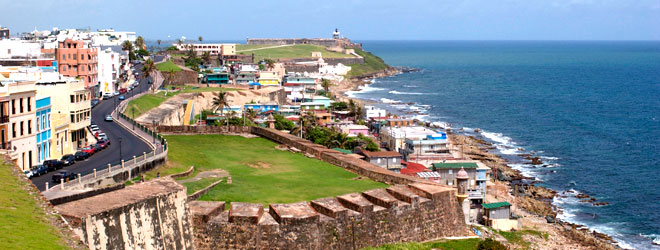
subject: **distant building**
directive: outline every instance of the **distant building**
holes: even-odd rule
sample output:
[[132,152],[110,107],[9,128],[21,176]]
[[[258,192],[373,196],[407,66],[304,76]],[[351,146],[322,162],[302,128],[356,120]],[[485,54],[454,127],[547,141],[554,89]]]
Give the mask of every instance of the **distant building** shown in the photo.
[[204,77],[203,82],[213,84],[229,84],[229,73],[226,67],[222,67],[218,68],[213,68],[211,73],[206,73]]
[[405,138],[405,149],[401,151],[404,155],[404,160],[417,162],[424,161],[437,161],[454,159],[453,155],[451,154],[447,139],[446,133],[442,132],[438,132],[434,134],[428,134],[424,137],[410,138]]
[[318,79],[311,77],[306,77],[298,75],[287,75],[283,84],[288,99],[294,102],[301,102],[305,96],[313,96],[316,92],[316,88],[318,83]]
[[246,85],[257,81],[257,75],[258,69],[253,65],[241,65],[237,74],[235,81],[236,84],[239,84]]
[[10,38],[10,32],[9,28],[5,27],[0,27],[0,39],[6,39]]
[[342,133],[346,133],[347,135],[351,137],[355,137],[361,134],[365,136],[369,134],[369,129],[367,126],[354,124],[349,124],[351,125],[347,125],[341,126],[339,127]]
[[485,223],[484,224],[498,230],[506,231],[515,230],[522,228],[522,227],[518,219],[511,219],[511,204],[505,201],[500,202],[488,203],[482,204]]
[[414,120],[410,119],[392,118],[386,120],[386,125],[390,127],[399,127],[414,126],[415,124]]
[[[406,139],[419,140],[428,136],[426,135],[437,136],[443,134],[443,132],[432,129],[426,127],[418,126],[407,126],[399,127],[385,126],[380,129],[379,135],[382,142],[386,143],[388,148],[393,151],[401,152],[405,149],[405,145]],[[393,124],[391,120],[387,120],[391,122],[388,124]],[[401,121],[407,121],[406,119]]]
[[300,104],[300,108],[301,112],[308,112],[323,111],[325,110],[325,106],[324,103],[309,102],[305,102]]
[[66,39],[66,40],[59,42],[56,51],[56,57],[58,68],[58,72],[64,76],[73,77],[77,77],[83,80],[85,88],[89,90],[94,96],[98,96],[100,90],[98,84],[98,49],[91,46],[89,41]]
[[375,165],[377,165],[383,168],[397,172],[399,172],[401,168],[402,159],[402,155],[396,152],[390,151],[385,151],[373,152],[361,149],[361,154],[365,156],[365,160]]
[[324,105],[324,109],[325,108],[331,107],[330,106],[333,101],[329,98],[324,96],[317,95],[313,95],[308,97],[306,96],[303,100],[303,102],[307,102],[320,103]]
[[117,89],[118,80],[121,73],[121,54],[114,51],[110,48],[106,48],[98,52],[98,80],[100,85],[99,87],[101,95],[107,93],[114,93]]
[[259,73],[258,82],[263,86],[280,86],[280,79],[275,72],[265,71],[263,71]]
[[214,56],[235,55],[236,44],[220,44],[200,43],[194,44],[190,43],[186,44],[182,44],[174,43],[173,46],[177,47],[178,50],[185,51],[192,49],[196,54],[200,55],[206,52]]
[[439,174],[439,184],[454,186],[457,185],[456,180],[458,172],[462,169],[467,173],[468,178],[466,187],[468,198],[471,202],[471,208],[475,208],[484,201],[486,194],[489,168],[479,161],[448,161],[440,163],[433,163],[431,170]]
[[364,107],[366,119],[369,120],[373,119],[376,120],[381,120],[386,118],[387,114],[386,110],[377,108],[374,106],[365,105]]
[[251,109],[259,112],[274,111],[278,111],[279,109],[279,104],[275,102],[268,102],[270,103],[258,104],[244,104],[244,110],[245,110]]

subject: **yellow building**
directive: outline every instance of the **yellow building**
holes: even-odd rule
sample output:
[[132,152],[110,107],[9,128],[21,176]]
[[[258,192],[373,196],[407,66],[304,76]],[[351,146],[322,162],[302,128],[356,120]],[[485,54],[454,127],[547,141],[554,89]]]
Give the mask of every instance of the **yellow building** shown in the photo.
[[280,86],[280,77],[278,77],[276,73],[271,71],[263,71],[259,73],[259,75],[258,82],[263,86]]
[[221,49],[221,55],[235,55],[236,53],[236,44],[222,44],[220,45]]
[[[91,99],[90,92],[85,89],[84,81],[75,78],[63,77],[62,80],[37,83],[37,96],[47,96],[53,93],[58,93],[51,96],[51,122],[56,119],[58,124],[52,124],[53,132],[52,138],[54,147],[50,148],[60,148],[60,152],[55,152],[51,149],[52,157],[56,159],[56,155],[61,155],[70,153],[78,148],[87,145],[87,133],[86,128],[91,124],[91,106],[90,101]],[[57,145],[57,132],[66,132],[61,142],[69,145]],[[62,127],[68,123],[68,126]],[[70,150],[66,149],[71,146]],[[57,129],[58,125],[61,128]]]
[[51,113],[51,128],[52,132],[51,141],[51,157],[54,159],[60,159],[63,155],[70,154],[74,154],[76,151],[76,145],[71,140],[69,134],[69,123],[70,118],[66,114],[58,113]]

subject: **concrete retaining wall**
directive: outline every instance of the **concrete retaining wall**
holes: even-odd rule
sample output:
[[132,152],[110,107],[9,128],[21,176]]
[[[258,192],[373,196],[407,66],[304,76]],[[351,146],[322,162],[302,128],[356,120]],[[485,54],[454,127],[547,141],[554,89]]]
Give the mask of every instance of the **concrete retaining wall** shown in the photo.
[[196,249],[356,249],[403,241],[423,241],[452,236],[465,236],[469,234],[456,198],[456,189],[425,184],[395,185],[386,189],[379,189],[304,202],[289,204],[270,204],[267,209],[260,204],[233,202],[229,211],[224,211],[225,202],[215,202],[191,203],[195,232],[194,244]]

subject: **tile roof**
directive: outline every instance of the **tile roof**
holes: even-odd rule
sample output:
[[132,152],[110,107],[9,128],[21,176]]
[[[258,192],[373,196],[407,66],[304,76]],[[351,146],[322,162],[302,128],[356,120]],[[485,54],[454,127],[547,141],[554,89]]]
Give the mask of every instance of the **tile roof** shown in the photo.
[[482,206],[485,209],[490,209],[502,207],[509,206],[511,206],[511,204],[505,201],[501,202],[491,203],[483,203]]

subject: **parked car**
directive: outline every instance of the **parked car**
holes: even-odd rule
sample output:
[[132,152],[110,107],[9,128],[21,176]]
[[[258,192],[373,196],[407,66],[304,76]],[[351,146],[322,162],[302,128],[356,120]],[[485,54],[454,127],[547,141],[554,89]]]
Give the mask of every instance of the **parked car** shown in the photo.
[[91,106],[92,108],[99,104],[99,100],[97,99],[92,99],[90,105],[91,103]]
[[24,173],[27,178],[30,179],[33,177],[34,177],[34,172],[30,170],[25,170]]
[[49,171],[54,171],[60,169],[64,167],[64,163],[60,161],[55,159],[50,159],[52,160],[46,160],[41,164],[47,167]]
[[75,156],[71,154],[67,154],[67,155],[62,156],[60,160],[65,164],[63,165],[69,166],[75,163],[76,158]]
[[97,136],[97,140],[108,140],[108,138],[106,134],[102,133],[101,133]]
[[97,152],[98,152],[102,150],[103,149],[101,145],[98,145],[98,143],[96,144],[92,144],[91,147],[93,147],[96,153]]
[[61,170],[63,171],[59,171],[52,176],[52,181],[55,183],[60,183],[61,178],[62,179],[66,182],[76,179],[77,175],[74,173],[70,171],[66,170]]
[[33,174],[33,176],[40,176],[47,173],[48,171],[48,167],[43,165],[36,165],[38,166],[34,166],[31,170]]
[[101,148],[105,149],[106,147],[110,145],[110,141],[108,140],[99,140],[96,142],[98,143],[96,144],[101,146]]
[[113,93],[113,97],[114,96],[120,95],[120,93],[121,92],[117,91]]
[[125,100],[125,96],[123,95],[121,95],[117,98],[120,100]]
[[113,117],[112,116],[108,114],[108,115],[105,116],[104,120],[108,122],[112,122],[113,121]]
[[126,88],[122,88],[119,90],[120,94],[124,94],[128,91],[127,90]]
[[76,161],[80,161],[84,160],[90,156],[89,154],[83,151],[79,151],[74,154],[74,156]]
[[86,147],[84,147],[80,150],[82,151],[90,155],[90,156],[94,154],[96,151],[94,147],[88,146]]
[[105,100],[109,99],[113,97],[113,94],[111,93],[104,93],[103,98]]

